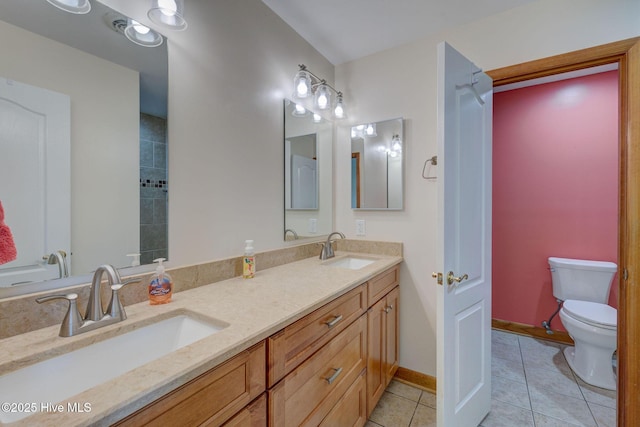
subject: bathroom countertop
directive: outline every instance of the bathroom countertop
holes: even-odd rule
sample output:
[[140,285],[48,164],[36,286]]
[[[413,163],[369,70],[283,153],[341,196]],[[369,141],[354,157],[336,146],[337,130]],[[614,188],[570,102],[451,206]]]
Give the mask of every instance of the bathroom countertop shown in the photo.
[[[0,340],[0,375],[20,368],[126,332],[176,314],[192,313],[196,317],[202,317],[224,322],[230,325],[210,336],[61,402],[66,409],[67,402],[84,404],[89,403],[92,410],[78,413],[58,412],[38,413],[8,425],[15,426],[82,426],[96,424],[109,424],[121,419],[253,345],[261,341],[288,325],[381,272],[402,262],[402,257],[342,252],[338,251],[335,258],[350,255],[377,260],[358,270],[329,267],[315,257],[259,271],[253,279],[235,278],[174,294],[170,304],[152,306],[145,302],[125,307],[128,320],[70,338],[58,337],[59,325]],[[73,372],[69,372],[69,380],[73,381]],[[42,402],[35,402],[39,407]]]

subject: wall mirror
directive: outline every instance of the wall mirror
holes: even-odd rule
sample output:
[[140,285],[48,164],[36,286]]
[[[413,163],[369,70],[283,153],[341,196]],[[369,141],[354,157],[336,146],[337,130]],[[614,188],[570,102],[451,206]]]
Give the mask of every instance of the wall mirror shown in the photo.
[[[87,15],[75,15],[59,10],[43,0],[3,0],[0,4],[0,53],[3,59],[0,63],[0,167],[3,173],[0,185],[0,200],[4,206],[5,222],[12,230],[18,251],[18,260],[0,266],[0,297],[52,289],[86,281],[89,275],[97,266],[107,263],[119,268],[135,266],[135,258],[126,255],[140,252],[142,265],[159,256],[167,257],[167,180],[166,163],[167,77],[168,63],[166,41],[154,48],[136,45],[123,35],[128,18],[95,0],[90,11]],[[14,100],[13,96],[23,96],[25,91],[33,91],[45,97],[52,96],[62,103],[52,111],[66,110],[66,116],[54,121],[66,140],[65,144],[49,144],[58,141],[47,125],[54,116],[40,115],[40,106],[34,107],[33,118],[23,112],[33,112]],[[30,162],[33,179],[28,185],[16,186],[16,178],[22,166],[20,162]],[[11,157],[25,141],[32,145],[32,151],[19,157]],[[68,279],[52,280],[66,275],[58,260],[62,257],[68,264]],[[47,162],[58,167],[60,179],[50,174]],[[23,227],[21,220],[31,215],[35,225]],[[15,129],[41,129],[41,131],[18,134]],[[38,271],[45,276],[29,276],[29,270]],[[15,125],[32,122],[32,128]]]
[[351,127],[351,205],[352,209],[375,210],[403,210],[403,181],[404,159],[403,118],[389,120],[362,124]]
[[302,105],[286,99],[284,103],[284,170],[285,218],[284,237],[286,241],[317,237],[331,233],[333,227],[332,196],[332,166],[333,122],[307,109]]

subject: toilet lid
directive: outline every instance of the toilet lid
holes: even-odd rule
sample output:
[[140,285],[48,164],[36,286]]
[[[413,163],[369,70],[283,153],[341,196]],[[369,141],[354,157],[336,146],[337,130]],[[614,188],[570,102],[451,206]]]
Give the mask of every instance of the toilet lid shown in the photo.
[[567,314],[579,320],[591,325],[611,329],[616,329],[617,325],[617,310],[608,305],[594,302],[574,300],[566,300],[563,304],[563,308]]

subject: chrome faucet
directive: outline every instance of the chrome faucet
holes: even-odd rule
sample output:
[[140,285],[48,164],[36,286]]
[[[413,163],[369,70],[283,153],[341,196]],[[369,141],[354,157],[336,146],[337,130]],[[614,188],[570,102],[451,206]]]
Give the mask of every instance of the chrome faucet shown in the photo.
[[[59,336],[64,337],[69,337],[93,330],[105,326],[122,321],[126,319],[126,313],[120,300],[118,292],[125,285],[132,283],[141,282],[140,278],[128,280],[123,283],[117,270],[112,265],[102,265],[96,269],[93,277],[90,294],[85,313],[84,318],[81,316],[77,306],[77,301],[78,295],[74,293],[66,294],[59,294],[42,297],[36,299],[37,304],[58,299],[65,299],[69,301],[69,307],[61,325]],[[111,299],[106,312],[103,312],[101,296],[101,285],[103,273],[107,275],[107,279],[112,291]]]
[[322,249],[319,258],[321,260],[325,260],[331,258],[335,256],[334,250],[333,250],[331,237],[334,235],[339,235],[343,239],[345,239],[345,234],[336,231],[329,234],[325,243],[322,243]]
[[43,256],[43,260],[47,261],[47,264],[51,265],[58,264],[59,272],[59,278],[64,278],[69,277],[68,266],[66,260],[67,255],[65,251],[61,250],[57,250],[59,251],[54,252],[49,255]]

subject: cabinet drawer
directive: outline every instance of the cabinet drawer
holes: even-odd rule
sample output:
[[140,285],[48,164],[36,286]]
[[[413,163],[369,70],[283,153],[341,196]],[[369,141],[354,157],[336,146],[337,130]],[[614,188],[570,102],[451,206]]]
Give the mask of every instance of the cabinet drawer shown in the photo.
[[222,427],[267,427],[267,414],[266,410],[267,404],[266,393],[263,393],[263,395],[243,409],[230,420],[226,423]]
[[361,375],[366,365],[366,316],[361,316],[311,357],[290,373],[269,392],[269,425],[273,427],[300,426],[318,426],[349,388]]
[[265,391],[266,347],[264,341],[241,353],[219,366],[207,372],[143,408],[116,424],[120,426],[128,426],[207,425],[220,425],[246,406],[256,397]]
[[363,284],[290,325],[268,339],[268,386],[271,387],[335,336],[365,312],[367,307],[366,286]]
[[399,284],[399,267],[396,266],[386,271],[381,273],[368,281],[368,293],[369,297],[368,302],[368,306],[371,306],[383,297],[396,286]]
[[319,427],[357,427],[364,426],[367,420],[366,407],[366,376],[364,370],[356,381],[345,393],[321,423]]

